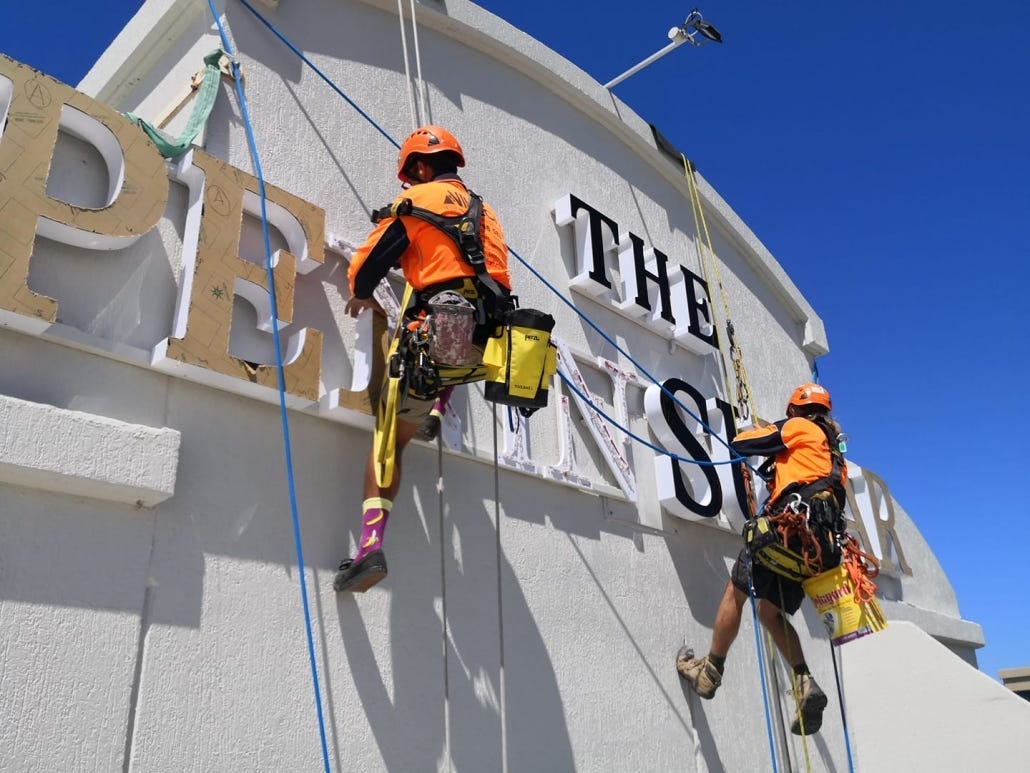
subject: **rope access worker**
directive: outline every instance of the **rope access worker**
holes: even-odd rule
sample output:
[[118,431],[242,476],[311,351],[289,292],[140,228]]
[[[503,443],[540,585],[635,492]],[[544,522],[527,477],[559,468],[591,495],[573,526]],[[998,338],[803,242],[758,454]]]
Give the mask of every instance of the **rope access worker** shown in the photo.
[[[819,558],[813,573],[834,568],[842,559],[835,535],[844,532],[843,508],[845,501],[846,465],[840,450],[840,427],[830,416],[832,405],[829,392],[818,384],[806,383],[796,388],[788,400],[785,419],[768,426],[741,431],[730,444],[738,455],[772,457],[763,467],[775,465],[770,495],[761,513],[771,515],[782,513],[792,503],[804,503],[812,536],[819,543],[812,545]],[[798,708],[791,729],[797,735],[816,733],[820,727],[827,697],[810,675],[797,633],[786,616],[797,611],[805,595],[800,581],[783,576],[754,559],[745,545],[734,564],[717,611],[709,653],[700,659],[692,657],[685,646],[677,655],[677,672],[701,698],[711,699],[721,683],[726,657],[738,632],[744,603],[748,600],[751,586],[758,602],[757,615],[793,671]]]
[[[351,259],[348,275],[351,296],[345,310],[353,318],[366,309],[384,313],[372,296],[375,288],[391,269],[399,265],[416,301],[405,313],[406,328],[413,327],[428,308],[440,308],[440,304],[465,305],[475,320],[474,330],[465,333],[465,349],[472,354],[468,364],[477,364],[496,315],[509,308],[511,286],[503,231],[492,208],[469,190],[456,172],[466,162],[458,140],[443,127],[429,125],[418,128],[403,143],[399,151],[397,175],[406,188],[390,206],[372,215],[377,225]],[[342,563],[333,583],[336,591],[366,591],[388,574],[382,545],[385,528],[400,482],[400,460],[405,447],[450,393],[445,389],[425,400],[408,392],[398,406],[391,479],[380,486],[376,473],[375,445],[365,468],[362,524],[357,553]],[[453,223],[459,223],[463,233],[456,237]],[[443,227],[452,226],[450,235]]]

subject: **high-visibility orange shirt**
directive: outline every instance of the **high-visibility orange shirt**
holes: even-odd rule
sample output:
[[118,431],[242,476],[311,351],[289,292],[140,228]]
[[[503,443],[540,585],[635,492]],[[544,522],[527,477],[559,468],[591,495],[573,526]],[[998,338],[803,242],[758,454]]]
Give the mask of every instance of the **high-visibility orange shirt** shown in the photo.
[[[474,269],[465,259],[454,241],[437,227],[411,216],[400,216],[400,220],[407,235],[408,245],[399,258],[399,263],[406,280],[418,291],[442,282],[475,275]],[[456,175],[443,175],[432,181],[411,186],[394,200],[395,204],[409,198],[412,204],[444,216],[458,216],[467,213],[470,201],[466,186]],[[511,287],[503,231],[492,208],[484,202],[480,232],[487,271],[501,285],[510,291]],[[398,219],[389,217],[379,222],[361,247],[355,251],[347,274],[351,292],[355,292],[355,278],[365,265],[367,259],[387,230]],[[364,278],[363,287],[373,286],[393,267],[367,266]],[[369,272],[378,276],[368,277]]]
[[[765,427],[749,429],[741,432],[733,439],[731,446],[740,456],[773,456],[776,462],[775,473],[770,501],[774,501],[790,483],[809,483],[830,475],[834,466],[826,433],[814,421],[801,417],[793,417]],[[846,465],[842,472],[842,482],[847,480]]]

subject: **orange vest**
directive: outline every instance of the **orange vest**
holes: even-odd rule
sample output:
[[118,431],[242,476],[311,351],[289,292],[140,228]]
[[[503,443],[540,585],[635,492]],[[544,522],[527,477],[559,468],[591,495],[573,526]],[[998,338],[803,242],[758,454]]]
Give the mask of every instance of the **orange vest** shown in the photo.
[[[400,216],[410,243],[400,258],[400,266],[406,280],[415,290],[421,290],[436,284],[463,277],[473,277],[476,273],[452,240],[440,229],[426,222],[410,216]],[[450,178],[414,185],[393,200],[395,204],[409,198],[414,205],[444,216],[461,216],[468,210],[470,201],[465,185],[459,179]],[[480,233],[487,270],[498,283],[507,289],[511,289],[503,231],[492,208],[484,202]],[[383,218],[369,235],[364,244],[355,251],[347,273],[352,294],[354,290],[354,277],[386,229],[394,222],[394,218]]]
[[[794,417],[770,426],[746,430],[738,434],[732,442],[733,449],[743,456],[761,455],[774,456],[776,467],[770,501],[774,501],[789,484],[796,483],[808,483],[829,476],[833,469],[833,462],[826,434],[816,423],[801,417]],[[846,466],[841,473],[845,482],[847,477]]]

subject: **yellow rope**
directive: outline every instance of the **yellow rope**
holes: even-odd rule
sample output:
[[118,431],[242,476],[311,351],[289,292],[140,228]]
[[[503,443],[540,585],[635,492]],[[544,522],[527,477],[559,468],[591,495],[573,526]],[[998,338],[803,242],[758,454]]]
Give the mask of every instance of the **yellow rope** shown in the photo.
[[[746,371],[741,350],[736,340],[729,308],[728,298],[723,285],[710,234],[704,214],[696,179],[696,167],[681,153],[698,239],[698,248],[699,258],[706,283],[711,289],[713,273],[719,289],[726,326],[725,334],[720,336],[720,352],[723,356],[724,374],[728,394],[735,393],[735,399],[740,410],[746,409],[753,422],[758,420]],[[725,365],[726,355],[722,350],[722,342],[725,338],[729,351],[728,359],[732,365],[737,384],[735,390],[730,389],[728,371]],[[703,252],[707,246],[707,261]],[[710,273],[709,264],[713,267]]]
[[[724,334],[719,336],[723,375],[727,396],[733,394],[739,411],[745,410],[755,424],[759,421],[755,407],[741,349],[736,341],[728,299],[722,280],[704,213],[695,175],[697,169],[681,154],[697,236],[699,262],[706,282],[711,289],[713,274],[719,291],[726,328]],[[801,728],[806,770],[811,773],[811,763],[802,717],[799,721]],[[788,654],[788,666],[791,670],[791,684],[796,708],[800,718],[797,678],[790,663]],[[766,644],[771,660],[776,650],[771,633],[766,630]],[[736,389],[731,388],[726,359],[731,363],[736,384]],[[781,609],[781,617],[784,621],[785,639],[787,623]],[[728,356],[723,347],[724,340],[729,351]],[[748,474],[745,479],[749,486],[751,480]],[[746,464],[742,468],[747,472]]]
[[[688,193],[695,225],[695,231],[697,235],[697,248],[699,264],[707,286],[711,288],[712,284],[708,261],[705,260],[703,249],[702,235],[703,229],[702,222],[703,214],[700,207],[700,203],[696,196],[696,190],[693,180],[693,165],[681,154],[684,165],[685,175],[688,185]],[[723,335],[717,333],[719,342],[721,368],[727,397],[733,393],[729,378],[729,372],[726,362],[728,358],[722,347],[724,339]],[[713,325],[715,323],[713,310]]]
[[[786,618],[781,610],[780,616],[783,621],[785,640],[787,644],[788,651],[787,656],[787,667],[791,669],[791,679],[792,691],[800,729],[802,741],[806,770],[811,773],[811,763],[807,739],[808,735],[805,730],[803,714],[800,709],[800,693],[798,685],[798,676],[794,673],[792,664],[790,662],[791,656],[789,644],[789,639]],[[781,602],[783,598],[782,580],[777,576],[778,586]]]

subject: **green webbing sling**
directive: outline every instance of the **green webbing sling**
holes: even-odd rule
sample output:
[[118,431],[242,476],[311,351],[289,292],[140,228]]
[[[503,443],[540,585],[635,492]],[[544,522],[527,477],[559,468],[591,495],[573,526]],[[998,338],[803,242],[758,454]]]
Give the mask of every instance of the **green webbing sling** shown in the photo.
[[204,58],[205,68],[203,78],[194,101],[193,111],[180,137],[174,141],[170,141],[156,128],[144,120],[130,113],[125,114],[128,119],[139,126],[154,143],[164,158],[175,158],[188,150],[208,119],[217,96],[219,82],[221,75],[219,63],[225,53],[219,48]]

